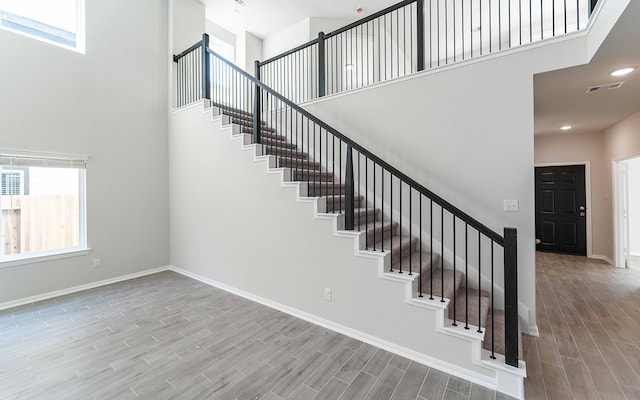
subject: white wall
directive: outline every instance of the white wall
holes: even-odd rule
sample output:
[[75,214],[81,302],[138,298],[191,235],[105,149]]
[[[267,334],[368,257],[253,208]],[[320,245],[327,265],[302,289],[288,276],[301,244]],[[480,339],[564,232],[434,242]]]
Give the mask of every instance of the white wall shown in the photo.
[[586,234],[592,238],[591,253],[599,258],[605,257],[613,259],[613,250],[611,246],[611,239],[607,234],[607,230],[602,228],[611,225],[612,215],[610,211],[611,197],[611,189],[606,185],[609,181],[605,175],[605,162],[603,152],[604,141],[602,131],[578,135],[567,134],[548,136],[537,136],[534,141],[535,145],[534,155],[536,164],[558,164],[574,162],[578,163],[589,162],[590,166],[590,182],[591,192],[589,212],[592,220],[591,231]]
[[236,35],[236,49],[237,51],[236,64],[252,75],[255,73],[255,60],[262,60],[263,43],[262,39],[246,31]]
[[[167,116],[168,92],[167,78],[168,74],[168,2],[153,0],[125,1],[86,1],[86,56],[0,29],[0,46],[2,53],[0,88],[0,141],[2,147],[88,155],[87,174],[88,241],[92,250],[89,255],[0,269],[0,303],[167,265],[169,261]],[[91,259],[102,258],[102,267],[94,270]]]
[[629,193],[629,227],[630,251],[632,255],[640,256],[640,157],[638,157],[628,161]]
[[281,53],[289,50],[310,40],[309,34],[310,18],[306,18],[268,37],[263,39],[263,47],[262,60],[268,59]]

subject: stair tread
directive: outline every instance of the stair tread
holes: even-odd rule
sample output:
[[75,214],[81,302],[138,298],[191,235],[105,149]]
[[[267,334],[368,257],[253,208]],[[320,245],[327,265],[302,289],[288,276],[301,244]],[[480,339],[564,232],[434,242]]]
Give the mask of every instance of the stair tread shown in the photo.
[[[505,355],[505,337],[504,333],[505,315],[503,310],[494,310],[494,322],[493,326],[489,323],[487,324],[483,344],[483,348],[486,350],[491,351],[492,342],[495,342],[495,347],[494,349],[495,353]],[[519,337],[518,344],[518,359],[523,360],[523,353],[522,338],[520,322],[518,320],[518,333]],[[488,314],[488,323],[491,319],[491,309]],[[495,335],[492,341],[492,337],[495,328]]]
[[[430,296],[442,298],[453,299],[454,297],[454,292],[458,294],[460,285],[461,285],[463,274],[457,270],[454,275],[453,270],[444,268],[444,280],[443,277],[443,270],[439,267],[433,269],[433,274],[431,273],[432,269],[423,267],[423,272],[421,280],[422,284],[422,294],[425,296]],[[434,258],[434,264],[437,262]],[[431,291],[431,287],[433,287],[433,291]]]
[[[384,241],[380,240],[373,245],[369,245],[368,248],[370,250],[374,248],[377,250],[393,251],[394,253],[398,254],[401,247],[404,249],[409,246],[409,244],[414,245],[418,242],[418,238],[408,236],[403,236],[385,237]],[[407,253],[410,250],[406,249]]]
[[[461,287],[456,293],[455,306],[455,319],[460,323],[478,326],[480,321],[482,329],[486,328],[486,323],[490,305],[490,299],[487,297],[482,295],[478,296],[479,291],[469,288],[468,293],[468,308],[465,304],[465,288]],[[449,306],[449,318],[453,320],[454,318],[454,308],[451,303]],[[477,314],[479,310],[481,314]]]

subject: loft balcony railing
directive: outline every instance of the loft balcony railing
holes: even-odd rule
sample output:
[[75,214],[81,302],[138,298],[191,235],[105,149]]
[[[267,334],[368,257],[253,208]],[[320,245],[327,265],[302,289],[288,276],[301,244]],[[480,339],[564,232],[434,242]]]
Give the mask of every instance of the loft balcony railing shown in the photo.
[[256,69],[261,81],[297,104],[327,95],[334,94],[409,75],[425,69],[435,68],[585,29],[597,0],[406,0],[330,33],[319,33],[318,37],[302,45],[259,63]]
[[[486,324],[479,318],[471,321],[471,304],[477,304],[480,316],[482,290],[489,293],[490,309],[503,308],[505,313],[504,338],[504,363],[518,368],[518,345],[517,236],[516,229],[504,227],[504,236],[497,233],[425,187],[345,135],[302,108],[293,101],[223,58],[208,48],[208,37],[205,33],[202,40],[175,57],[178,105],[182,106],[203,99],[242,125],[243,132],[252,134],[253,142],[259,145],[261,154],[275,155],[278,167],[290,168],[293,179],[306,180],[307,195],[325,198],[328,211],[343,215],[344,230],[355,230],[364,225],[365,244],[369,250],[387,253],[391,260],[390,272],[419,276],[417,296],[425,301],[444,303],[445,281],[452,279],[456,288],[456,271],[465,272],[464,293],[454,293],[450,304],[453,314],[449,322],[451,326],[484,334],[490,327],[492,334],[483,338],[491,344],[488,357],[497,359],[495,321],[493,312],[488,316]],[[399,221],[399,235],[394,238],[389,234],[389,225]],[[380,208],[380,218],[368,213],[370,203],[374,210]],[[455,296],[462,296],[463,305],[457,308]],[[452,278],[445,277],[445,270],[453,270]],[[477,291],[468,291],[474,279]],[[501,284],[504,295],[495,294]],[[433,252],[440,252],[440,257],[433,258]],[[409,237],[409,245],[402,244]]]

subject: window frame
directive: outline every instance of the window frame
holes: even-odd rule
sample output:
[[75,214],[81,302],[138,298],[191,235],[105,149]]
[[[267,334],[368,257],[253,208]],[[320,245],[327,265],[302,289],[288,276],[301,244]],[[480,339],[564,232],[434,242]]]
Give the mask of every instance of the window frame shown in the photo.
[[[15,266],[59,259],[89,254],[91,249],[88,245],[87,228],[86,166],[83,168],[78,168],[78,209],[79,213],[78,228],[78,245],[76,246],[18,254],[6,255],[0,255],[0,269]],[[12,149],[0,149],[0,157],[23,157],[38,159],[64,161],[80,161],[86,163],[88,160],[88,156],[84,155],[64,154],[32,151],[27,151]],[[0,225],[2,221],[2,215],[0,212]]]
[[[71,46],[67,44],[47,38],[47,33],[40,30],[41,34],[32,33],[25,30],[4,25],[0,17],[0,30],[4,30],[28,37],[45,43],[84,54],[86,49],[86,37],[85,20],[86,16],[85,11],[85,0],[76,0],[76,21],[75,46]],[[40,21],[29,17],[25,17],[37,22],[47,25]],[[0,5],[0,13],[4,11]],[[37,31],[37,29],[31,29]]]

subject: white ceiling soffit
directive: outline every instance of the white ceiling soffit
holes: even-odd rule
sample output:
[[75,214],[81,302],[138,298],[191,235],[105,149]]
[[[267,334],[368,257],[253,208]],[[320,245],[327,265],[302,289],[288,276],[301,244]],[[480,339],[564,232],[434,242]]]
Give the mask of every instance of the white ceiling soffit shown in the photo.
[[[535,108],[535,135],[590,133],[602,131],[640,110],[640,68],[626,76],[614,77],[609,74],[616,69],[628,66],[640,66],[640,1],[631,1],[589,64],[537,75],[534,82]],[[614,90],[600,90],[587,94],[588,88],[610,84],[624,82],[622,86]],[[574,127],[570,130],[564,133],[559,127],[567,124]]]
[[[357,20],[399,2],[398,0],[238,0],[201,0],[206,6],[207,19],[236,34],[247,31],[263,39],[308,17],[329,18],[335,18],[351,20]],[[355,11],[359,6],[365,10],[361,14]]]

